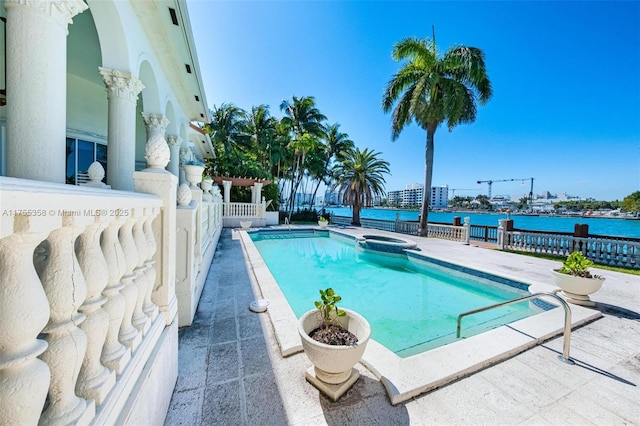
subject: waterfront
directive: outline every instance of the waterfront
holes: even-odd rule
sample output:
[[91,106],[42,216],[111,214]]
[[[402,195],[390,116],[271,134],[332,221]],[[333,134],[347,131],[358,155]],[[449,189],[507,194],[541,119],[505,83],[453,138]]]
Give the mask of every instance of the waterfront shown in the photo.
[[[529,230],[564,232],[573,232],[575,224],[589,224],[589,234],[636,238],[640,238],[640,220],[612,218],[561,216],[531,216],[510,214],[510,218],[514,220],[514,228]],[[507,213],[444,212],[429,212],[429,222],[453,223],[453,217],[470,217],[470,224],[497,226],[498,220],[507,218]],[[396,214],[400,213],[400,219],[407,221],[418,221],[419,211],[385,209],[362,209],[361,218],[388,220],[395,220]],[[348,206],[339,208],[327,208],[326,210],[338,216],[352,216],[352,211]]]

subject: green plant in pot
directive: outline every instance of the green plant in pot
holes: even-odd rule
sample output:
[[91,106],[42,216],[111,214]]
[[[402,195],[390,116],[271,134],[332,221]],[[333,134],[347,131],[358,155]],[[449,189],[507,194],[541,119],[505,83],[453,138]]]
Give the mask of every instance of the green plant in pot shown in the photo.
[[325,217],[321,216],[320,216],[318,220],[318,224],[320,227],[324,227],[328,225],[329,222],[328,221]]
[[562,294],[567,297],[568,302],[585,306],[595,306],[595,302],[591,301],[589,295],[599,290],[604,282],[604,278],[600,276],[592,274],[589,269],[594,266],[594,262],[586,258],[581,251],[575,251],[569,255],[560,268],[552,271],[556,285],[562,289]]
[[336,306],[342,299],[331,287],[324,290],[320,289],[321,300],[314,302],[315,308],[303,314],[298,323],[298,330],[305,353],[313,365],[305,374],[306,379],[334,401],[347,391],[359,377],[359,373],[354,367],[360,360],[371,335],[371,329],[367,320],[356,312],[348,309],[341,309]]

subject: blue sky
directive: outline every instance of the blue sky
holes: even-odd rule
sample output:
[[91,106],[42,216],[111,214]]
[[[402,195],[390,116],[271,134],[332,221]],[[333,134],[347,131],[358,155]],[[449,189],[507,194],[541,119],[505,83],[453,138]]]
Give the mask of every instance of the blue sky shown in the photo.
[[[391,164],[391,176],[387,177],[386,190],[403,189],[407,183],[423,182],[426,132],[414,124],[406,128],[395,143],[391,141],[390,114],[385,114],[380,107],[383,89],[401,65],[390,58],[393,45],[404,37],[431,37],[433,23],[440,52],[458,43],[483,49],[486,55],[486,64],[495,94],[487,105],[479,107],[476,123],[456,127],[451,133],[442,125],[435,134],[433,185],[459,189],[455,195],[475,195],[487,192],[487,186],[476,181],[534,177],[534,193],[546,190],[602,200],[620,200],[640,188],[640,1],[557,1],[429,2],[389,1],[234,1],[188,0],[188,7],[209,106],[231,103],[248,110],[254,105],[268,104],[273,116],[281,117],[280,101],[296,96],[313,96],[330,123],[338,122],[358,147],[375,149]],[[529,192],[529,182],[493,183],[493,195],[517,195]]]

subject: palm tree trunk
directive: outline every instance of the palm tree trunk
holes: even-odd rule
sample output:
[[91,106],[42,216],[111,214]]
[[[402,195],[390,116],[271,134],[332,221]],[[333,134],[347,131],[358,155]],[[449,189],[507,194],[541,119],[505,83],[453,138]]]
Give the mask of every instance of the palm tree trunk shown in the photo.
[[434,149],[434,135],[436,127],[428,124],[427,128],[427,132],[425,152],[425,168],[424,189],[424,193],[420,219],[419,226],[419,235],[423,237],[428,236],[428,217],[431,195]]

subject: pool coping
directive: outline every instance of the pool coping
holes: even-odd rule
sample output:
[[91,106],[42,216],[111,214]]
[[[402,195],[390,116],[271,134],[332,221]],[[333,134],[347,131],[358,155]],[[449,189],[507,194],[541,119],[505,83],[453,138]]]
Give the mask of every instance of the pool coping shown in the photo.
[[[395,405],[491,366],[563,333],[564,309],[553,309],[477,335],[406,358],[401,358],[374,340],[370,340],[360,363],[381,381],[389,397],[391,404]],[[297,328],[298,320],[247,231],[239,231],[245,255],[247,266],[264,299],[270,302],[267,312],[282,356],[287,357],[303,351]],[[602,312],[571,304],[572,329],[602,317]],[[558,292],[558,288],[547,284],[518,280],[529,285],[529,292]],[[320,232],[330,232],[349,239],[358,239],[357,235],[351,235],[347,229],[324,229]],[[475,268],[470,269],[511,280],[515,277]],[[319,227],[296,229],[313,231]],[[426,258],[438,260],[437,257],[422,255]],[[554,299],[549,297],[548,303],[556,304]],[[467,266],[445,261],[463,268]],[[420,256],[419,252],[411,255]]]

